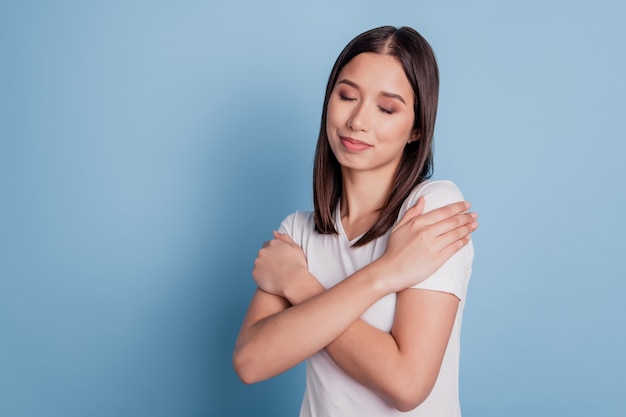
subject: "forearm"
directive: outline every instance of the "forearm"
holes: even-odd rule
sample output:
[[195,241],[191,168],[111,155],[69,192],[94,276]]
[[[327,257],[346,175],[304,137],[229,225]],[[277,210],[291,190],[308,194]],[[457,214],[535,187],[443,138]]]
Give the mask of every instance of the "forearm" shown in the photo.
[[413,372],[415,368],[410,362],[412,358],[408,355],[404,355],[393,336],[367,323],[363,319],[358,319],[344,332],[326,347],[326,351],[336,364],[347,374],[361,384],[376,392],[394,407],[404,411],[414,408],[417,404],[406,406],[414,400],[405,400],[405,395],[409,392],[423,392],[424,394],[419,402],[423,401],[429,393],[421,385],[423,380],[420,375]]
[[357,272],[329,290],[322,292],[280,312],[244,325],[238,339],[235,351],[235,365],[242,379],[247,382],[256,382],[276,375],[290,368],[324,348],[342,333],[374,303],[389,292],[378,282],[377,265],[371,265]]
[[[408,355],[404,355],[393,336],[367,323],[358,317],[347,329],[325,347],[327,353],[341,369],[358,382],[376,392],[397,408],[405,408],[400,393],[406,391],[398,387],[413,385],[416,391],[428,391],[418,386],[420,379],[411,370],[415,366],[408,366],[412,358]],[[292,280],[293,284],[286,292],[285,297],[294,305],[301,303],[325,291],[324,287],[308,271],[304,271]]]
[[[270,338],[281,334],[279,329],[269,338],[260,337],[282,323],[286,325],[284,340],[297,335],[299,343],[304,341],[305,349],[298,348],[295,361],[290,351],[272,351],[261,357],[266,362],[286,363],[288,367],[323,348],[344,371],[357,381],[377,392],[399,410],[409,410],[424,400],[435,383],[454,322],[459,299],[450,293],[434,291],[407,289],[433,275],[446,261],[469,241],[469,233],[476,229],[475,214],[465,212],[469,206],[465,203],[454,203],[420,216],[419,204],[408,210],[392,231],[384,255],[362,270],[357,275],[377,264],[376,272],[380,283],[389,287],[382,295],[398,293],[392,333],[381,331],[361,320],[361,316],[381,295],[361,302],[358,294],[349,290],[350,277],[326,291],[308,271],[301,249],[286,235],[275,234],[275,239],[259,252],[253,275],[259,286],[294,306],[279,314],[267,314],[257,321],[249,333],[271,348],[280,346],[280,341],[274,341]],[[291,313],[294,318],[291,322],[287,319]],[[291,329],[300,330],[293,334]]]

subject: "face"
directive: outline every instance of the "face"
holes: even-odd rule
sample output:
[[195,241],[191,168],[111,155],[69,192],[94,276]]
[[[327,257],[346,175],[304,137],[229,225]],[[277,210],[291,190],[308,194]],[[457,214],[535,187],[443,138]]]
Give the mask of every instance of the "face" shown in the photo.
[[356,56],[341,70],[328,102],[326,128],[331,149],[344,170],[374,171],[393,175],[401,157],[404,148],[412,139],[412,129],[414,122],[414,93],[401,64],[393,56],[370,53],[363,53]]

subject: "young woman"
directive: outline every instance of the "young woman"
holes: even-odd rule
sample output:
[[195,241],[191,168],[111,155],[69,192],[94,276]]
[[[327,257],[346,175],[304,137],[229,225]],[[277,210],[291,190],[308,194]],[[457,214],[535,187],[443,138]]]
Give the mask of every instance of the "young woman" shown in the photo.
[[326,92],[314,166],[314,212],[296,212],[285,219],[273,240],[264,244],[255,262],[253,276],[259,288],[252,299],[237,340],[233,360],[236,371],[244,382],[251,383],[270,378],[306,360],[307,383],[300,416],[459,416],[458,383],[459,345],[461,318],[474,254],[469,235],[478,225],[457,187],[449,181],[429,181],[432,169],[432,143],[438,96],[438,68],[430,46],[413,28],[382,27],[360,34],[345,47],[333,67]]

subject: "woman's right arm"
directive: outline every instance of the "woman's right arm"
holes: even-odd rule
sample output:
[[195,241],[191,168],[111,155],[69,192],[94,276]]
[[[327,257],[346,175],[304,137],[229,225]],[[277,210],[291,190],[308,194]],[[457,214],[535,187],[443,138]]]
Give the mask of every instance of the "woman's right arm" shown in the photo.
[[254,295],[242,325],[235,348],[233,358],[234,367],[241,380],[246,383],[254,383],[274,376],[287,370],[321,350],[340,335],[376,301],[391,291],[376,278],[381,275],[377,272],[378,265],[372,263],[346,279],[329,290],[319,294],[296,306],[291,306],[285,298],[262,291],[258,289]]

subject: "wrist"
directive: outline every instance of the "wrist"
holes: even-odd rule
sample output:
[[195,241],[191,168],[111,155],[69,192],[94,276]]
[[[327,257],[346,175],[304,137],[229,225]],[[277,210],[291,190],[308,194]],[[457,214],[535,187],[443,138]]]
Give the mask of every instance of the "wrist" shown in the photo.
[[366,281],[368,286],[381,298],[387,295],[399,291],[392,285],[393,283],[389,273],[389,268],[385,259],[381,257],[366,266],[362,271],[366,273],[364,278]]
[[316,295],[325,291],[325,289],[317,279],[305,268],[301,268],[292,275],[292,279],[289,280],[289,285],[283,290],[283,295],[293,306],[301,303]]

